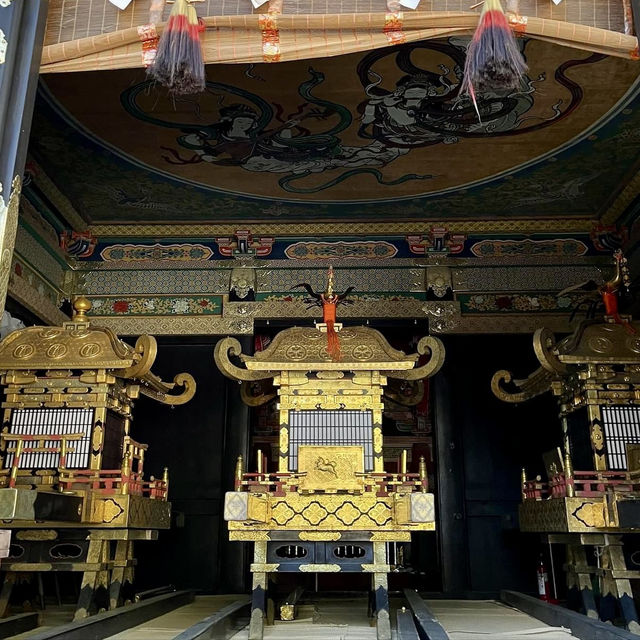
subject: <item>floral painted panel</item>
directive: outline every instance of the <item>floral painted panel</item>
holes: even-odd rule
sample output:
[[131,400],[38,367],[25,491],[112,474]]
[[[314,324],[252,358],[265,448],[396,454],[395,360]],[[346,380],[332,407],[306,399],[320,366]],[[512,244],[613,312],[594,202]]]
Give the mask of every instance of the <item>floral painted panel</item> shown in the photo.
[[146,316],[169,315],[222,315],[222,296],[158,296],[156,297],[94,297],[90,298],[92,305],[90,315],[97,316],[116,316],[125,315]]

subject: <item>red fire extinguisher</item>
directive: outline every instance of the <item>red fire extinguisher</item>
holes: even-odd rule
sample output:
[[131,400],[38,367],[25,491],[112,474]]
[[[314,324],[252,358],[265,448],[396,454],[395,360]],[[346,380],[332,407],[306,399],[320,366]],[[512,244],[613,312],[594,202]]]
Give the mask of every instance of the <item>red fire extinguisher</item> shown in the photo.
[[548,575],[544,562],[543,555],[540,553],[537,571],[537,577],[539,598],[546,602],[551,602]]

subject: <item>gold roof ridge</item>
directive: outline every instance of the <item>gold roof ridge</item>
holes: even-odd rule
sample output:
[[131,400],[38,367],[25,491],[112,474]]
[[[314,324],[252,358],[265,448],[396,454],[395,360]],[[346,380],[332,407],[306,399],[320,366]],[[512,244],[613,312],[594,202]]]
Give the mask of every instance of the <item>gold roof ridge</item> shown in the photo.
[[[318,371],[329,370],[352,371],[379,371],[390,377],[408,379],[419,379],[435,374],[440,368],[444,360],[444,347],[438,338],[427,336],[418,341],[417,353],[407,354],[392,347],[378,330],[363,326],[349,326],[339,331],[342,356],[341,361],[333,361],[327,352],[326,343],[326,334],[313,327],[292,327],[279,332],[266,349],[252,356],[242,354],[240,344],[235,338],[224,338],[217,343],[214,355],[216,363],[224,375],[235,380],[258,380],[273,377],[284,371]],[[428,362],[420,367],[415,367],[420,355],[430,355]],[[238,356],[245,367],[237,366],[229,359],[229,355]]]

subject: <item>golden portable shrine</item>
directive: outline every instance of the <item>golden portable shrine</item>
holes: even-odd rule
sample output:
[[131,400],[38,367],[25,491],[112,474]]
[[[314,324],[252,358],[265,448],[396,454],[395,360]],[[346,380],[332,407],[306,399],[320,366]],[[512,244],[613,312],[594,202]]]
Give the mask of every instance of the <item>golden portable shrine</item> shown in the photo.
[[[591,617],[614,621],[618,605],[628,630],[638,634],[640,628],[630,580],[640,578],[640,571],[628,569],[623,549],[623,534],[639,533],[640,527],[640,443],[635,426],[640,419],[640,323],[618,312],[618,294],[630,281],[625,259],[617,252],[615,277],[598,288],[591,284],[586,288],[594,292],[583,301],[594,307],[602,297],[605,314],[602,320],[588,319],[579,323],[573,333],[557,342],[548,329],[539,329],[533,336],[533,347],[541,366],[525,379],[515,380],[509,371],[500,370],[492,378],[492,389],[497,398],[516,404],[551,390],[557,398],[562,429],[561,445],[543,456],[547,482],[539,476],[531,480],[522,469],[522,504],[519,510],[521,531],[543,533],[545,542],[566,545],[567,559],[567,585],[581,598],[584,611]],[[602,581],[599,612],[594,595],[592,578]],[[586,551],[589,547],[597,549],[598,566],[590,565]]]
[[[222,339],[215,347],[215,362],[226,377],[247,383],[272,379],[278,395],[279,427],[278,470],[268,471],[266,457],[259,451],[256,469],[245,473],[243,458],[238,458],[234,491],[226,493],[224,513],[231,541],[253,541],[253,595],[249,639],[262,639],[269,574],[284,572],[320,573],[363,572],[371,575],[378,640],[391,639],[387,583],[389,542],[410,542],[412,532],[435,530],[434,495],[428,491],[426,464],[423,457],[414,473],[408,470],[405,450],[396,473],[386,473],[383,465],[382,396],[388,379],[419,380],[436,374],[444,362],[444,348],[439,338],[423,337],[418,344],[417,354],[408,355],[391,347],[380,332],[365,326],[344,327],[335,321],[335,303],[331,278],[327,292],[321,296],[325,321],[313,327],[294,327],[280,331],[266,349],[252,356],[242,355],[239,342],[233,338]],[[416,366],[420,354],[429,356],[426,364]],[[243,366],[235,365],[228,356],[240,356]]]
[[[4,382],[0,461],[0,639],[30,618],[39,640],[121,636],[285,640],[344,638],[416,640],[455,637],[625,640],[640,628],[636,609],[640,591],[640,302],[617,297],[640,268],[640,0],[367,0],[0,0],[0,381]],[[564,578],[547,592],[544,564]],[[607,282],[615,251],[624,250],[630,273],[620,255],[616,275]],[[578,307],[590,316],[576,329],[572,311]],[[524,381],[509,373],[537,369]]]
[[158,349],[154,337],[141,336],[133,348],[119,339],[111,330],[91,325],[86,313],[92,305],[82,297],[75,301],[73,318],[61,327],[31,327],[15,331],[0,343],[0,372],[5,395],[3,425],[0,438],[3,457],[0,472],[0,517],[3,527],[12,531],[12,544],[8,558],[1,563],[4,580],[0,597],[0,611],[5,612],[17,576],[47,572],[81,572],[82,580],[75,618],[80,619],[99,608],[114,608],[133,597],[131,591],[135,562],[133,543],[157,538],[158,530],[170,527],[169,474],[166,466],[162,478],[144,477],[144,461],[148,446],[134,440],[130,433],[134,400],[142,394],[168,405],[179,405],[189,401],[195,392],[195,382],[188,373],[179,373],[170,384],[150,372]]

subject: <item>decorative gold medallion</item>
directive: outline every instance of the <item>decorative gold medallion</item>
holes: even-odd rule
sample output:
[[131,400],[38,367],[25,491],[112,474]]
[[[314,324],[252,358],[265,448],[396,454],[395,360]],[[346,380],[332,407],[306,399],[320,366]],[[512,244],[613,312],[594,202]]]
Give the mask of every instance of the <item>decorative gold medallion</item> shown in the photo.
[[613,345],[610,339],[606,337],[602,336],[594,336],[588,340],[588,345],[594,352],[605,354],[612,350]]
[[298,361],[302,360],[306,357],[307,351],[305,347],[301,345],[297,344],[293,344],[287,348],[286,352],[286,356],[290,359],[294,361]]
[[43,338],[44,339],[50,339],[60,335],[61,331],[60,329],[55,329],[45,328],[38,333],[39,337]]
[[13,352],[13,356],[18,359],[27,359],[31,357],[35,352],[35,347],[31,344],[21,344],[15,347]]
[[352,354],[355,359],[363,361],[371,359],[373,355],[373,350],[367,344],[361,344],[354,347]]
[[101,350],[100,346],[96,343],[86,343],[80,348],[79,352],[82,357],[88,358],[92,358],[98,355]]
[[48,357],[54,359],[59,359],[63,357],[67,354],[68,350],[67,346],[62,343],[55,343],[50,345],[46,352]]

